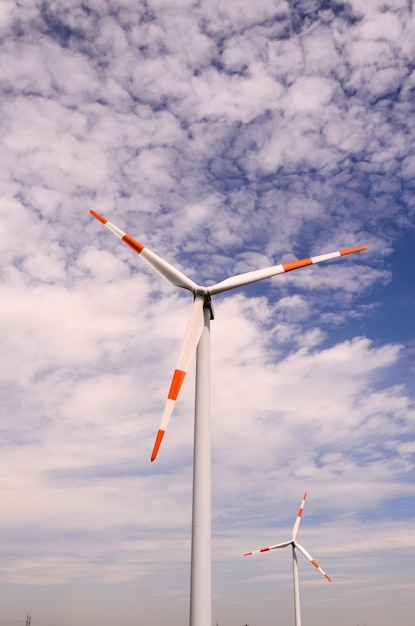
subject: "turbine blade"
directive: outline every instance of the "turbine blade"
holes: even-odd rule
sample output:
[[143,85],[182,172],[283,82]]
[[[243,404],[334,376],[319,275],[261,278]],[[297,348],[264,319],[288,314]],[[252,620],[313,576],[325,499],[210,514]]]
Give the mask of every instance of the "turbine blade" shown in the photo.
[[151,457],[152,462],[157,458],[158,451],[169,421],[182,384],[187,372],[193,355],[197,347],[204,325],[204,318],[203,311],[204,299],[198,296],[194,302],[192,312],[188,324],[178,361],[173,375],[171,384],[161,422],[156,438]]
[[311,555],[308,553],[306,549],[299,544],[295,542],[294,543],[295,547],[315,566],[329,582],[332,582],[332,580],[323,570]]
[[250,552],[245,553],[243,556],[248,556],[259,553],[266,552],[272,550],[281,548],[286,547],[292,543],[291,541],[287,541],[282,543],[276,544],[272,546],[263,548]]
[[90,213],[110,230],[114,234],[142,258],[145,262],[166,279],[175,286],[187,289],[193,292],[198,285],[177,269],[161,258],[142,244],[130,236],[96,212],[90,209]]
[[298,530],[303,512],[305,501],[307,496],[307,492],[305,492],[303,498],[300,508],[298,512],[296,520],[293,528],[293,532],[292,536],[294,542],[295,541]]
[[274,266],[262,269],[251,271],[228,278],[208,288],[208,292],[213,295],[271,277],[283,273],[297,269],[302,267],[343,256],[368,249],[363,246],[321,255]]

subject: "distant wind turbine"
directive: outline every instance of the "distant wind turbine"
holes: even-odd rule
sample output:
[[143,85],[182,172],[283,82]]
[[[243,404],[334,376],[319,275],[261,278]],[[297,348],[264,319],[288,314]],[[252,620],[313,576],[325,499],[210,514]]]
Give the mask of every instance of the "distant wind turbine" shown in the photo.
[[194,303],[177,363],[172,379],[160,425],[155,441],[150,461],[155,461],[182,384],[188,370],[193,355],[196,350],[196,376],[193,477],[193,494],[190,603],[190,626],[212,626],[211,605],[211,494],[210,445],[210,320],[214,319],[212,296],[286,272],[367,249],[366,247],[357,247],[252,271],[228,278],[209,287],[199,285],[139,242],[134,239],[92,209],[90,213],[135,252],[150,266],[173,285],[190,291],[194,297]]
[[296,549],[304,555],[322,574],[329,582],[332,582],[331,578],[324,572],[315,559],[308,553],[306,549],[297,542],[296,543],[296,538],[302,516],[307,493],[304,493],[303,499],[295,521],[292,533],[292,539],[288,541],[243,554],[246,556],[250,556],[254,554],[265,552],[276,549],[292,546],[293,570],[294,596],[295,620],[295,626],[301,626],[301,616],[300,605],[299,586],[298,569]]

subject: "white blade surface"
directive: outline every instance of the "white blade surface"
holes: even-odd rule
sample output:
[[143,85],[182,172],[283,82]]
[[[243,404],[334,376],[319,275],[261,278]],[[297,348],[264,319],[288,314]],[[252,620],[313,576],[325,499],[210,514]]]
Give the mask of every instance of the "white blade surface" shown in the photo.
[[296,520],[294,524],[292,536],[294,541],[295,541],[298,530],[301,520],[305,503],[306,498],[307,496],[307,492],[305,492],[303,498],[300,508],[298,512]]
[[164,411],[151,456],[151,461],[154,461],[156,457],[181,387],[186,374],[190,365],[191,360],[199,342],[204,325],[204,320],[203,311],[204,301],[203,297],[196,297],[186,331],[176,368],[174,372]]
[[282,543],[276,544],[272,546],[263,548],[250,552],[245,553],[243,556],[248,556],[259,553],[266,552],[272,550],[286,547],[292,544],[292,542],[291,541],[287,541]]
[[302,267],[343,256],[349,254],[368,249],[364,246],[321,255],[274,266],[245,273],[228,278],[208,288],[208,292],[213,295],[258,281]]
[[332,582],[331,578],[326,574],[312,556],[308,553],[306,549],[299,544],[295,542],[295,547],[315,566],[329,582]]
[[161,258],[142,244],[123,231],[96,212],[90,209],[90,213],[110,230],[114,234],[120,239],[142,258],[147,264],[169,281],[173,285],[193,291],[198,285],[173,266]]

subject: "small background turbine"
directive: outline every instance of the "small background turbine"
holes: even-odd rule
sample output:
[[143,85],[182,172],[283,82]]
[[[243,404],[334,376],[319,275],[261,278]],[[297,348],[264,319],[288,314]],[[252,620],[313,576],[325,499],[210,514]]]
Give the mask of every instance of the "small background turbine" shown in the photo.
[[244,556],[250,556],[254,554],[265,552],[276,549],[287,547],[291,545],[292,549],[293,565],[294,600],[295,616],[295,626],[301,626],[301,614],[300,605],[299,586],[298,567],[296,551],[297,550],[303,554],[311,563],[315,568],[319,570],[324,577],[330,582],[332,582],[331,578],[326,574],[313,557],[309,554],[307,550],[296,541],[296,538],[301,520],[305,503],[307,497],[307,493],[305,493],[294,524],[292,534],[292,539],[284,542],[250,552],[245,553]]

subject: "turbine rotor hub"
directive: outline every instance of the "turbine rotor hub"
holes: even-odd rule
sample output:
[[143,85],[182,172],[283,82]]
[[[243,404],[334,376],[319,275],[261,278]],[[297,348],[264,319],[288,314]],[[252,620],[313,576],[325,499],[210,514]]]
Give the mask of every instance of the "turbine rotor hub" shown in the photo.
[[205,298],[210,297],[209,294],[207,287],[199,286],[193,290],[194,295],[197,296]]
[[209,309],[210,313],[210,319],[213,320],[214,318],[214,312],[212,299],[208,289],[204,287],[199,286],[194,289],[193,293],[195,298],[203,298],[204,303],[204,307]]

